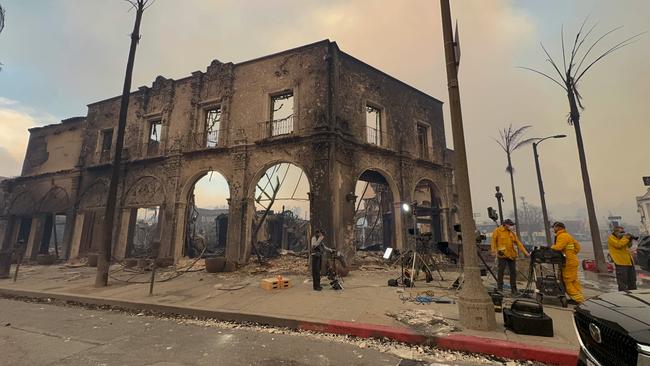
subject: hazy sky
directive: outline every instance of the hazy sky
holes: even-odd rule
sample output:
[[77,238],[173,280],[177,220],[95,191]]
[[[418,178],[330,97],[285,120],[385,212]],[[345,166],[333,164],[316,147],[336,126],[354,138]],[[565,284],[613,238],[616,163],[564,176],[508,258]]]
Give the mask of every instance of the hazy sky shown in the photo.
[[[486,206],[494,205],[493,187],[500,184],[509,199],[509,184],[505,169],[505,158],[492,138],[509,123],[534,125],[530,137],[564,133],[570,138],[545,142],[540,148],[549,208],[554,217],[572,217],[585,208],[573,129],[565,122],[568,110],[565,93],[555,85],[531,73],[516,68],[521,65],[549,70],[539,47],[540,40],[557,56],[560,51],[560,28],[563,24],[569,39],[588,13],[600,32],[624,25],[605,45],[650,28],[650,0],[611,1],[607,0],[454,0],[451,6],[460,26],[462,52],[461,89],[475,212],[485,215]],[[157,0],[145,15],[135,68],[134,87],[151,84],[158,74],[180,79],[196,70],[204,70],[212,59],[237,62],[327,38],[336,41],[343,50],[446,102],[447,95],[438,0],[331,0],[257,1]],[[122,0],[0,0],[7,10],[6,28],[0,36],[0,60],[4,65],[0,75],[0,175],[18,175],[28,137],[27,128],[86,113],[86,104],[120,94],[133,14]],[[595,198],[600,220],[610,212],[623,215],[626,222],[639,222],[634,197],[645,192],[640,176],[650,175],[648,144],[650,133],[648,102],[650,98],[650,34],[617,53],[592,70],[580,89],[584,98],[583,129]],[[539,203],[531,147],[526,147],[514,155],[518,193],[534,205]],[[451,132],[446,108],[447,143],[451,148]]]

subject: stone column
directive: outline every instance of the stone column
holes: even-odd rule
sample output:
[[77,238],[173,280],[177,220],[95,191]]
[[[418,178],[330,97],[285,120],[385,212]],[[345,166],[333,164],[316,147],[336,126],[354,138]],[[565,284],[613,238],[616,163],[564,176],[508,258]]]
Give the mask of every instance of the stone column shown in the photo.
[[121,209],[121,218],[119,228],[117,234],[117,240],[115,240],[115,245],[113,248],[113,254],[115,258],[120,259],[124,259],[126,256],[127,247],[131,216],[132,212],[132,208]]
[[442,230],[442,235],[443,241],[451,242],[450,230],[449,213],[449,209],[447,208],[441,208],[440,211],[440,222]]
[[175,227],[172,233],[172,239],[171,246],[170,250],[176,263],[183,255],[183,251],[185,243],[186,226],[187,214],[187,202],[176,202],[174,206],[174,220],[171,224]]
[[74,259],[78,257],[80,246],[84,220],[84,215],[81,211],[74,216],[70,218],[70,221],[74,221],[73,229],[68,256],[68,259]]
[[43,231],[43,226],[45,219],[45,215],[39,214],[33,218],[27,243],[25,255],[25,259],[30,260],[35,260],[38,254],[41,242]]

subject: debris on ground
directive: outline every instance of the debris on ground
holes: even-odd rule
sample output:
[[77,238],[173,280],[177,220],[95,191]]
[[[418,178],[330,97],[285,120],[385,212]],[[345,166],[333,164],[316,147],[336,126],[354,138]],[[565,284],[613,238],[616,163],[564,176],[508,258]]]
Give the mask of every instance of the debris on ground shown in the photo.
[[251,261],[237,270],[241,273],[245,273],[250,275],[265,274],[279,274],[302,275],[309,275],[309,266],[308,255],[287,251],[289,253],[268,260],[266,263],[260,264],[255,261]]
[[249,282],[245,282],[241,283],[235,283],[229,284],[225,283],[221,283],[214,285],[214,288],[218,290],[225,291],[234,291],[242,289],[246,287],[251,283]]
[[402,323],[407,325],[420,333],[428,335],[439,335],[461,330],[452,324],[434,310],[424,309],[401,310],[399,313],[387,312],[386,315],[393,318]]

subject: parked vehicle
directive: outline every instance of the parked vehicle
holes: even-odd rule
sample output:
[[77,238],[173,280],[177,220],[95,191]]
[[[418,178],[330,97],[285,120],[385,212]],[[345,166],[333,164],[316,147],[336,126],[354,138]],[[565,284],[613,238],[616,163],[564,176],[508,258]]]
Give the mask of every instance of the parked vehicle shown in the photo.
[[580,349],[578,365],[596,366],[617,365],[650,365],[650,289],[608,293],[589,299],[576,308],[574,314],[574,323],[580,343]]
[[636,253],[635,263],[639,265],[644,269],[650,271],[650,236],[644,236],[639,242],[637,246]]

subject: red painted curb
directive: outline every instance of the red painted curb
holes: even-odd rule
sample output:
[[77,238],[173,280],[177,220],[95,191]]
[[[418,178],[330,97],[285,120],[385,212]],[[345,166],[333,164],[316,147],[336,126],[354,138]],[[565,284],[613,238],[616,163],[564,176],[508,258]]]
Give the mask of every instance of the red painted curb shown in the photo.
[[292,329],[354,336],[362,338],[385,338],[409,344],[424,345],[429,345],[444,349],[474,353],[488,354],[511,359],[536,361],[558,365],[576,365],[578,355],[577,351],[535,347],[527,344],[466,335],[430,336],[422,335],[407,328],[401,328],[379,325],[332,320],[324,322],[310,321],[274,317],[258,314],[251,314],[183,307],[168,305],[136,302],[125,300],[114,300],[78,295],[42,292],[0,288],[0,297],[25,297],[30,298],[53,299],[93,305],[107,305],[124,309],[153,311],[162,313],[183,315],[237,322],[248,322]]
[[398,328],[378,325],[331,320],[327,322],[318,322],[300,321],[298,324],[298,329],[303,330],[325,333],[348,335],[364,338],[386,338],[410,344],[426,344],[429,338],[405,328]]
[[578,358],[578,351],[549,348],[545,348],[537,347],[526,344],[481,337],[462,335],[449,335],[442,337],[436,337],[435,341],[435,345],[442,348],[467,352],[489,354],[500,357],[518,360],[531,360],[556,365],[576,365]]

